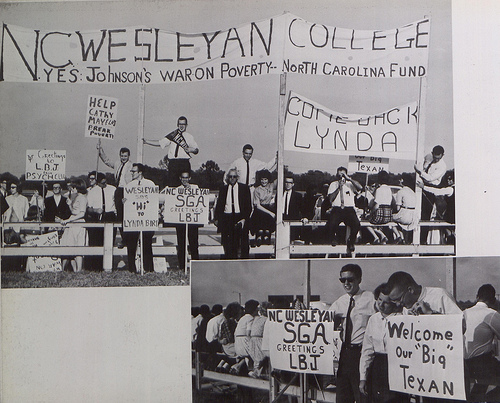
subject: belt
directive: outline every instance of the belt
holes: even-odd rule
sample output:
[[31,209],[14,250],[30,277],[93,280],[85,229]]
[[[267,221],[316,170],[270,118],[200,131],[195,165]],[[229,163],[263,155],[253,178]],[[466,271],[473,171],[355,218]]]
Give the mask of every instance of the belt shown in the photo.
[[343,343],[342,346],[342,348],[353,350],[359,349],[359,351],[362,347],[362,344],[349,344]]
[[411,207],[401,206],[401,208],[412,210],[416,209],[414,208],[416,207]]

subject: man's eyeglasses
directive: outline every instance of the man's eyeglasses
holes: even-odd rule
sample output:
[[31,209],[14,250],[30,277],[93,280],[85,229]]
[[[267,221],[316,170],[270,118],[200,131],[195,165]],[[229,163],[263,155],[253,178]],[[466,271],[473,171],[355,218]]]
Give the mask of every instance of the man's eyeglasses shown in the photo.
[[352,283],[357,279],[353,277],[346,277],[342,278],[343,277],[339,278],[340,282],[344,284],[345,283],[347,282]]
[[9,187],[12,189],[16,189],[18,187],[14,185]]
[[53,186],[53,189],[59,189],[62,187],[58,186]]
[[97,178],[93,177],[89,177],[90,180],[94,180]]
[[227,177],[232,178],[238,178],[238,176],[236,175],[230,175]]

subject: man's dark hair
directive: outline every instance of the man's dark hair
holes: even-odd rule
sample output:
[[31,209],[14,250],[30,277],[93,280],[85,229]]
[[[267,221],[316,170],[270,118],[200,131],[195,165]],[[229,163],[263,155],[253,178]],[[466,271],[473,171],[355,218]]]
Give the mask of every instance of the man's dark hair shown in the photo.
[[238,317],[240,312],[241,308],[240,304],[237,302],[232,302],[227,305],[227,306],[224,311],[224,316],[228,319],[232,318],[234,319]]
[[378,172],[378,180],[379,184],[388,184],[389,178],[389,174],[384,170],[382,170]]
[[90,171],[88,174],[88,178],[90,178],[90,176],[94,176],[97,180],[97,172],[95,171]]
[[214,314],[216,316],[223,312],[223,308],[221,304],[214,304],[211,310],[212,314]]
[[433,148],[432,153],[432,154],[439,155],[445,154],[444,153],[444,149],[441,145],[437,145]]
[[243,153],[245,150],[252,150],[253,152],[253,146],[250,144],[246,144],[243,147],[243,151],[242,149]]
[[389,294],[391,290],[388,286],[388,283],[383,283],[378,286],[377,286],[373,292],[375,300],[376,298],[377,300],[380,294],[386,295],[390,295]]
[[208,305],[204,304],[200,306],[200,314],[204,317],[206,317],[210,315],[210,307]]
[[259,304],[259,302],[255,300],[251,299],[252,300],[248,300],[245,304],[245,313],[250,314],[252,314],[258,308]]
[[344,272],[352,272],[356,278],[360,281],[361,281],[362,277],[362,270],[360,266],[356,264],[349,264],[345,265],[341,268],[340,273],[341,274]]
[[132,165],[133,167],[137,167],[138,168],[138,172],[143,173],[144,173],[145,166],[141,163],[133,163]]
[[484,302],[489,306],[494,304],[496,299],[496,291],[494,287],[490,284],[483,284],[478,290],[477,295],[477,299],[480,301]]
[[180,116],[177,121],[178,124],[180,122],[178,121],[184,120],[186,123],[187,125],[188,121],[187,118],[184,116]]
[[409,273],[403,271],[399,271],[394,273],[389,277],[387,283],[391,292],[395,287],[406,288],[411,286],[413,287],[418,286],[418,285],[414,279]]
[[347,168],[343,166],[339,166],[337,169],[337,172],[342,170],[346,172],[346,173],[348,172]]
[[98,172],[96,178],[98,183],[99,183],[104,179],[106,179],[106,177],[104,173],[100,172]]
[[125,147],[122,147],[120,150],[120,154],[123,153],[128,153],[129,157],[131,153],[129,148]]

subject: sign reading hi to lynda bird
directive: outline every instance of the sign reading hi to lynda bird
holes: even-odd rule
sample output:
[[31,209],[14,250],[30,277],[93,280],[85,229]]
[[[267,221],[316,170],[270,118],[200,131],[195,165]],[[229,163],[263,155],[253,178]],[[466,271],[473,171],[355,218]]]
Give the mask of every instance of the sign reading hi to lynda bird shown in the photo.
[[462,315],[457,315],[429,315],[411,316],[403,315],[393,316],[388,319],[388,335],[387,348],[389,367],[389,389],[406,393],[424,396],[450,399],[465,400],[462,322]]
[[0,81],[34,81],[57,84],[94,83],[138,84],[206,81],[273,74],[288,73],[331,76],[380,78],[421,77],[427,75],[428,49],[430,38],[430,19],[422,19],[397,28],[385,30],[364,30],[323,25],[304,20],[291,14],[287,13],[276,17],[254,21],[234,27],[215,27],[210,32],[186,33],[155,27],[101,27],[91,30],[82,30],[78,27],[63,29],[56,27],[45,31],[38,27],[26,28],[3,23],[0,61]]
[[124,231],[154,231],[158,229],[159,199],[159,190],[158,186],[149,184],[137,185],[137,181],[133,181],[124,187],[124,214],[123,225]]
[[26,170],[25,179],[29,181],[65,181],[65,174],[66,152],[65,150],[47,150],[26,150]]
[[325,107],[300,95],[292,92],[287,104],[284,133],[284,144],[285,150],[336,155],[353,155],[414,160],[416,155],[418,120],[418,106],[416,102],[401,106],[395,107],[387,111],[371,115],[362,115],[346,114],[332,111]]
[[114,137],[117,120],[117,106],[118,100],[110,97],[98,96],[90,95],[88,99],[87,110],[87,115],[85,137],[109,139],[113,139]]
[[166,187],[161,193],[165,200],[163,211],[163,219],[165,223],[192,224],[208,224],[209,214],[209,197],[210,193],[209,189],[201,189],[196,186],[192,186],[188,189],[183,186],[177,187]]
[[340,343],[338,332],[334,333],[334,316],[332,311],[308,310],[294,310],[274,309],[268,311],[270,360],[274,368],[296,372],[334,375],[334,357],[338,352]]

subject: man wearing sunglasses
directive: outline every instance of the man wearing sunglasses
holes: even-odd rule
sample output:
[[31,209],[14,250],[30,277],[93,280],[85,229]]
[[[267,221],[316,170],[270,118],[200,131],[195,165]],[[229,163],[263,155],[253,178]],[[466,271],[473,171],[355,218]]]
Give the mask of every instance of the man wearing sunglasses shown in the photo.
[[249,243],[248,226],[247,222],[252,210],[250,188],[246,185],[238,182],[238,174],[236,169],[230,169],[226,177],[226,183],[220,189],[219,194],[214,213],[215,223],[221,235],[225,259],[238,259],[238,247],[241,247],[241,258],[245,259],[249,257]]
[[442,288],[438,287],[426,287],[419,285],[409,273],[403,271],[399,271],[392,274],[388,281],[388,286],[390,290],[389,296],[390,300],[398,305],[403,307],[403,313],[416,315],[423,314],[461,314],[462,312],[448,292]]
[[360,392],[359,388],[360,378],[359,365],[363,340],[367,322],[371,315],[375,313],[374,304],[375,300],[372,292],[361,290],[360,285],[362,278],[362,271],[359,265],[355,264],[348,264],[343,266],[340,272],[340,280],[346,293],[336,300],[328,310],[335,312],[334,316],[340,316],[342,320],[342,345],[339,362],[339,367],[337,375],[337,403],[365,402],[365,398]]

